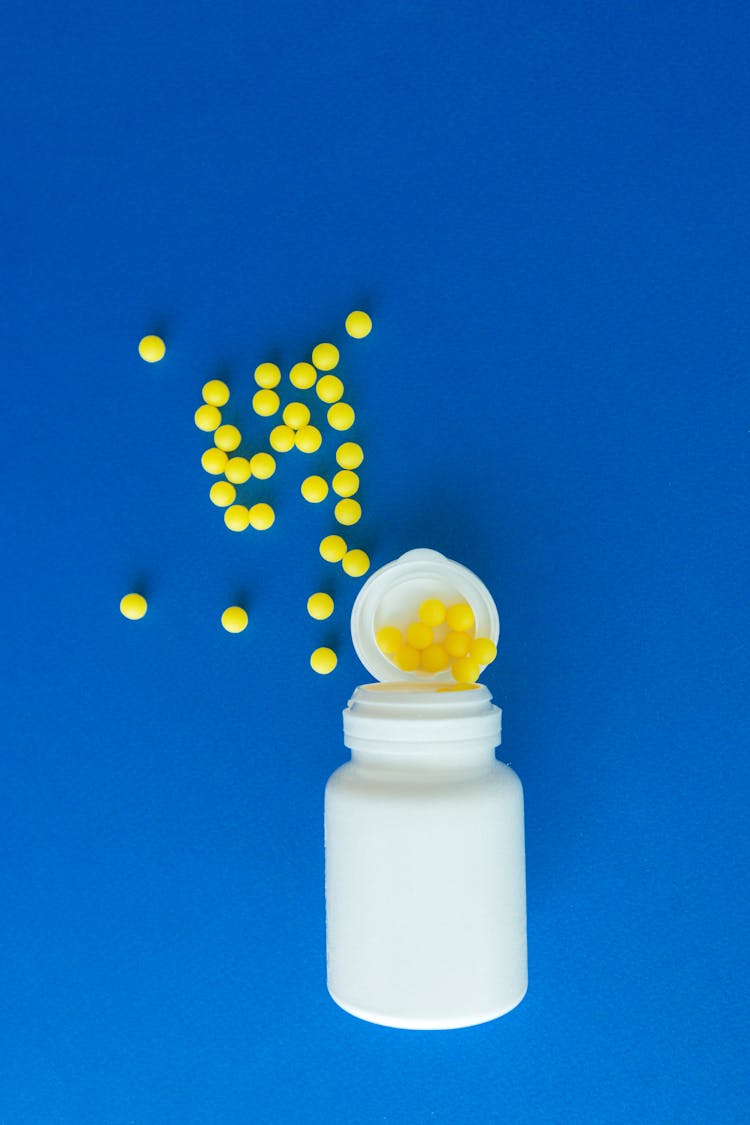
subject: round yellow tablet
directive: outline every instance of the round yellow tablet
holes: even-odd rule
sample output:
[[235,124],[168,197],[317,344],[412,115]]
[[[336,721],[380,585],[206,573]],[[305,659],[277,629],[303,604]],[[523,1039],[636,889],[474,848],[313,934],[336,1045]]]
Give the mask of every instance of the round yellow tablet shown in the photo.
[[266,452],[258,452],[251,457],[249,463],[252,476],[259,479],[268,479],[273,475],[276,469],[276,462],[272,455]]
[[204,470],[212,475],[219,475],[224,472],[226,466],[228,461],[227,454],[224,450],[213,447],[204,451],[201,458],[201,463]]
[[340,470],[334,476],[332,482],[332,486],[335,493],[342,497],[351,497],[358,491],[360,482],[359,477],[356,473],[350,470]]
[[266,503],[256,503],[249,508],[249,524],[256,530],[265,530],[271,527],[275,520],[275,513],[272,507]]
[[254,378],[257,385],[262,388],[269,389],[277,386],[281,379],[281,371],[277,365],[269,362],[264,362],[257,366],[254,373]]
[[311,503],[320,503],[326,498],[329,489],[328,484],[324,478],[318,475],[312,475],[304,479],[301,485],[301,493],[305,500]]
[[253,411],[260,416],[269,417],[276,413],[279,409],[280,403],[279,395],[273,390],[269,389],[261,389],[255,393],[252,400]]
[[319,547],[319,553],[324,560],[334,563],[341,561],[347,552],[347,546],[345,541],[340,535],[332,534],[323,538]]
[[315,383],[318,372],[312,364],[302,362],[294,365],[289,372],[289,381],[298,389],[310,389]]
[[319,647],[311,654],[310,661],[311,668],[317,673],[323,675],[329,674],[336,668],[337,662],[337,657],[334,651],[328,647]]
[[360,503],[353,499],[347,498],[339,501],[335,506],[334,512],[337,522],[346,526],[350,526],[358,522],[361,517],[362,512]]
[[402,644],[391,657],[393,661],[400,670],[405,671],[415,671],[419,668],[420,662],[420,654],[418,650],[408,644]]
[[228,385],[221,380],[215,379],[205,383],[202,389],[202,396],[205,403],[218,407],[225,405],[229,399],[230,395]]
[[418,616],[420,621],[433,628],[439,627],[445,621],[446,613],[446,607],[439,599],[431,598],[422,602],[418,610]]
[[221,414],[216,406],[204,404],[196,410],[194,415],[195,425],[201,430],[205,432],[211,432],[215,430],[220,426],[221,420]]
[[307,609],[309,614],[313,619],[320,620],[324,620],[330,617],[334,609],[334,603],[332,598],[329,594],[322,592],[317,592],[309,597],[307,603]]
[[296,402],[291,402],[284,408],[282,416],[284,424],[295,430],[297,430],[307,425],[310,420],[310,410],[304,403]]
[[480,637],[471,641],[468,654],[470,659],[483,666],[487,666],[493,662],[497,655],[497,649],[495,644],[490,638],[484,637]]
[[384,626],[377,631],[375,635],[376,644],[382,653],[386,655],[391,655],[395,653],[403,643],[403,639],[401,631],[394,626]]
[[480,664],[467,657],[462,657],[454,661],[451,669],[453,677],[458,683],[471,684],[477,681],[481,672]]
[[226,463],[224,472],[227,480],[235,484],[241,484],[246,482],[252,474],[250,462],[247,458],[240,456],[235,456],[228,459]]
[[295,433],[295,446],[301,451],[305,453],[313,453],[317,451],[322,443],[322,435],[318,429],[312,425],[304,425]]
[[366,337],[370,332],[372,328],[372,320],[368,314],[360,310],[355,310],[348,315],[345,322],[345,327],[348,334],[352,337],[358,339]]
[[464,657],[468,652],[470,644],[470,639],[466,633],[460,632],[448,632],[443,642],[443,644],[450,657],[455,658]]
[[226,424],[219,427],[214,434],[214,440],[217,447],[227,452],[231,452],[238,447],[241,441],[241,434],[238,428],[233,425]]
[[269,442],[272,448],[277,452],[287,452],[293,448],[295,443],[295,433],[288,425],[278,425],[272,429],[269,438]]
[[239,606],[230,606],[223,611],[221,618],[221,623],[223,627],[227,632],[236,634],[244,631],[248,623],[248,615],[245,609]]
[[366,573],[370,566],[370,561],[369,557],[365,551],[360,549],[354,549],[346,552],[342,560],[342,567],[345,573],[354,578],[362,577]]
[[209,495],[212,502],[217,506],[225,508],[233,504],[236,498],[236,490],[233,484],[228,481],[217,481],[210,488]]
[[249,524],[249,512],[246,506],[238,504],[234,504],[226,509],[224,515],[224,521],[227,527],[233,531],[240,532],[245,531]]
[[409,645],[420,651],[427,648],[433,641],[433,632],[431,628],[420,621],[415,621],[408,626],[406,632],[406,640]]
[[331,406],[327,413],[327,419],[330,426],[335,430],[342,431],[349,429],[353,425],[355,418],[355,413],[353,409],[349,404],[342,402],[338,402]]
[[122,615],[131,620],[137,620],[142,618],[147,611],[147,602],[145,597],[139,593],[128,593],[121,599],[119,608]]
[[337,402],[342,398],[344,391],[344,385],[340,378],[333,375],[324,375],[318,381],[316,387],[316,392],[321,401],[331,404]]
[[335,346],[329,343],[320,343],[312,350],[312,363],[318,370],[329,371],[335,368],[339,360],[339,351]]
[[344,442],[336,449],[336,461],[342,468],[350,470],[358,468],[362,463],[364,456],[363,451],[360,445],[354,442]]
[[433,674],[445,670],[448,666],[450,661],[447,653],[444,647],[437,643],[432,643],[422,650],[421,655],[421,666],[425,671]]
[[143,360],[149,363],[159,362],[165,354],[166,349],[163,339],[156,335],[147,335],[140,340],[138,347],[139,354]]
[[467,632],[474,627],[474,615],[470,605],[466,603],[458,603],[449,607],[446,611],[446,620],[449,630],[460,632]]

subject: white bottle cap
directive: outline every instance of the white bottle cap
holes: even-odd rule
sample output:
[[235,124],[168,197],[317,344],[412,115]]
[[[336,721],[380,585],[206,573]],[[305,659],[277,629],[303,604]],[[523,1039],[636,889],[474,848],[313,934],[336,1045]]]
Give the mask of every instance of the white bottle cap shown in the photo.
[[499,621],[497,609],[489,590],[471,570],[431,549],[421,548],[410,551],[373,573],[360,590],[353,607],[351,618],[351,633],[355,651],[368,672],[379,681],[438,682],[452,681],[450,668],[436,674],[418,670],[410,672],[399,670],[378,647],[375,634],[384,626],[395,626],[403,631],[417,618],[418,607],[427,598],[437,598],[447,606],[462,602],[470,604],[475,618],[475,636],[490,638],[496,645],[499,635]]

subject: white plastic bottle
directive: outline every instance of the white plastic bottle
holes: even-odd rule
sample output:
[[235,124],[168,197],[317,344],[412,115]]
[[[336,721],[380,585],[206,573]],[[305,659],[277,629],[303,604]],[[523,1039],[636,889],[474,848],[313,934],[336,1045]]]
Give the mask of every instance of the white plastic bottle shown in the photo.
[[361,589],[352,614],[352,634],[358,654],[377,682],[357,687],[344,714],[344,736],[353,757],[333,774],[326,788],[325,811],[328,988],[334,1000],[349,1013],[370,1021],[399,1028],[433,1029],[469,1026],[498,1017],[518,1005],[527,988],[525,878],[522,788],[515,772],[495,759],[501,716],[486,687],[454,685],[449,674],[400,673],[375,645],[375,633],[384,624],[406,625],[423,599],[436,596],[447,603],[467,600],[474,610],[478,634],[498,639],[497,611],[488,591],[473,573],[434,551],[414,550],[375,573]]

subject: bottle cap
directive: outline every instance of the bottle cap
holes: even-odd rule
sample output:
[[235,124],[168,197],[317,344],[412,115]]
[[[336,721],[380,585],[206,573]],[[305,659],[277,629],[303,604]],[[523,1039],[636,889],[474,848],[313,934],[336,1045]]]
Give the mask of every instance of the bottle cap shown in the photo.
[[462,602],[468,603],[474,612],[476,637],[488,637],[496,644],[499,636],[499,621],[497,609],[489,590],[471,570],[431,549],[419,548],[408,552],[373,573],[362,587],[354,603],[351,618],[351,633],[355,651],[368,672],[380,682],[406,681],[411,682],[453,682],[450,668],[434,674],[420,670],[409,672],[398,669],[378,647],[375,634],[384,626],[395,626],[404,632],[407,626],[417,618],[417,611],[422,602],[429,598],[437,598],[447,606]]

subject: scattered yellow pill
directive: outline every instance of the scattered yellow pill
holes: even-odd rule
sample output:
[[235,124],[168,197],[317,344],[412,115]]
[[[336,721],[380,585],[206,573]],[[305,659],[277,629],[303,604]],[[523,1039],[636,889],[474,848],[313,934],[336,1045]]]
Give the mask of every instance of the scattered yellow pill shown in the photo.
[[348,315],[345,322],[345,327],[348,334],[353,338],[360,339],[366,337],[370,332],[372,328],[372,320],[368,314],[360,310],[355,310]]
[[266,389],[270,389],[278,385],[281,379],[281,371],[277,365],[269,362],[265,362],[257,366],[254,373],[254,378],[257,385],[262,388]]
[[329,490],[328,484],[324,478],[318,475],[312,475],[304,479],[301,485],[301,493],[304,499],[311,503],[321,503],[326,497]]
[[420,652],[415,648],[408,644],[402,644],[392,656],[392,660],[401,671],[415,671],[419,668],[420,662]]
[[304,403],[296,402],[290,402],[284,409],[282,416],[284,424],[294,430],[298,430],[307,425],[310,420],[310,410]]
[[338,523],[346,526],[350,526],[358,522],[361,517],[362,512],[360,503],[353,499],[346,498],[339,501],[336,505],[334,511],[335,517]]
[[336,453],[336,461],[342,468],[351,470],[358,468],[361,464],[364,458],[363,450],[360,445],[354,442],[345,442],[338,446]]
[[233,484],[226,481],[219,481],[212,484],[209,494],[211,501],[217,506],[225,508],[233,504],[236,498],[236,490]]
[[350,470],[340,470],[334,476],[332,482],[332,486],[335,493],[342,497],[351,497],[358,491],[360,482],[359,477],[356,473]]
[[137,620],[142,618],[145,614],[147,610],[147,602],[145,597],[138,593],[129,593],[121,599],[119,608],[122,615],[131,620]]
[[147,335],[140,340],[138,347],[139,354],[144,361],[151,363],[160,361],[163,357],[166,350],[164,341],[158,335]]
[[219,475],[224,472],[228,461],[227,454],[224,450],[213,447],[204,451],[201,459],[201,463],[204,470],[212,475]]
[[319,449],[322,443],[322,435],[316,427],[311,425],[305,425],[298,430],[295,435],[295,445],[301,452],[308,453],[314,453]]
[[252,474],[250,462],[247,458],[240,456],[235,456],[227,460],[224,470],[227,480],[235,484],[241,484],[246,482]]
[[323,675],[331,673],[337,667],[337,657],[334,651],[327,647],[319,647],[311,654],[310,661],[311,668],[317,673]]
[[204,404],[196,410],[194,415],[195,425],[201,430],[205,432],[211,432],[215,430],[220,426],[221,420],[221,414],[216,406]]
[[454,658],[464,657],[468,652],[471,641],[467,634],[462,632],[449,632],[446,636],[443,642],[445,648],[449,655]]
[[445,621],[446,613],[446,607],[439,599],[431,598],[422,602],[418,610],[418,616],[420,621],[429,626],[435,628],[440,626]]
[[347,552],[347,547],[346,543],[342,537],[333,533],[323,538],[319,547],[319,553],[324,560],[334,563],[341,561]]
[[317,592],[309,597],[307,604],[307,609],[310,616],[316,620],[324,620],[330,617],[333,612],[334,604],[332,597],[328,594],[323,592]]
[[471,684],[477,681],[481,672],[480,664],[467,657],[463,657],[454,661],[451,669],[453,677],[458,683]]
[[369,557],[365,551],[360,549],[354,549],[346,552],[342,560],[342,567],[346,574],[352,577],[361,577],[366,573],[370,566],[370,561]]
[[249,522],[249,512],[247,507],[243,505],[235,504],[226,509],[224,515],[224,521],[227,527],[232,531],[241,532],[247,529]]
[[446,620],[449,630],[459,632],[466,632],[470,630],[474,627],[474,615],[470,606],[466,603],[458,603],[448,607],[446,614]]
[[241,434],[238,428],[233,425],[226,424],[219,427],[214,434],[214,440],[217,447],[227,452],[231,452],[238,447],[241,441]]
[[236,634],[244,631],[248,624],[248,615],[245,609],[239,606],[231,606],[223,611],[221,618],[221,623],[223,627],[227,632]]
[[263,502],[252,505],[249,510],[249,524],[256,530],[266,530],[272,526],[275,520],[275,513],[272,507],[268,504]]
[[268,479],[273,475],[276,469],[276,462],[271,454],[264,452],[259,452],[252,456],[249,463],[252,476],[259,479]]
[[331,404],[337,402],[342,398],[344,391],[344,386],[342,381],[338,377],[331,375],[324,375],[318,381],[316,387],[316,392],[321,401]]
[[293,448],[295,443],[295,434],[291,427],[284,425],[278,425],[272,429],[269,438],[269,442],[272,448],[277,452],[287,452]]
[[445,670],[448,666],[450,661],[448,654],[443,646],[437,643],[432,643],[422,650],[421,655],[421,666],[425,671],[433,674]]
[[470,659],[484,666],[491,664],[495,659],[497,655],[497,649],[495,644],[490,638],[484,637],[480,637],[471,641],[468,653]]
[[278,395],[274,390],[268,389],[261,389],[255,393],[252,400],[253,411],[260,416],[266,417],[270,417],[278,411],[280,404],[280,400]]
[[309,389],[314,385],[318,374],[315,368],[310,363],[302,362],[294,365],[291,369],[289,375],[290,382],[298,389]]
[[222,380],[214,379],[205,383],[202,389],[202,396],[205,403],[218,407],[225,405],[229,399],[230,395],[229,388]]
[[415,621],[408,626],[406,632],[406,640],[409,645],[420,651],[427,648],[433,642],[433,632],[431,628],[419,621]]
[[378,630],[375,636],[376,643],[381,652],[386,655],[392,655],[400,648],[403,643],[403,638],[400,630],[394,626],[384,626]]
[[329,343],[320,343],[312,350],[312,363],[318,370],[329,371],[335,368],[339,359],[339,351],[335,346]]
[[327,413],[328,424],[335,430],[342,431],[349,429],[353,425],[355,418],[355,413],[352,407],[348,404],[342,402],[338,402],[331,406]]

